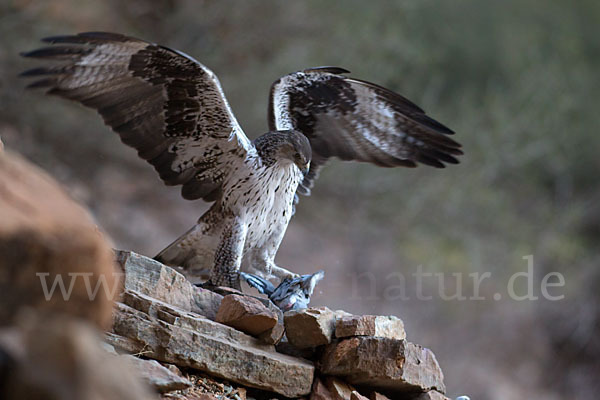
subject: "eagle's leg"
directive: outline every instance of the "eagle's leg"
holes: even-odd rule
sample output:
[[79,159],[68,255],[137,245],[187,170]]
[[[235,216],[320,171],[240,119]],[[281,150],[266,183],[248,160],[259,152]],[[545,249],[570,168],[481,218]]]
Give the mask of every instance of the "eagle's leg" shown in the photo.
[[271,257],[253,257],[252,263],[250,267],[250,272],[263,278],[269,280],[275,278],[281,281],[289,277],[294,278],[300,276],[284,268],[277,266],[274,262]]
[[265,279],[270,280],[276,277],[280,282],[289,277],[294,278],[300,276],[299,275],[287,270],[287,269],[277,266],[274,261],[278,249],[285,233],[285,229],[281,230],[276,230],[269,239],[265,243],[262,247],[253,249],[250,258],[250,272],[251,272]]
[[273,264],[271,267],[271,275],[277,277],[281,281],[287,278],[295,278],[301,276],[298,274],[290,271],[282,267],[276,266],[278,265]]
[[215,254],[215,264],[208,282],[209,285],[220,286],[227,286],[241,291],[241,287],[239,279],[239,273],[247,231],[246,226],[238,218],[233,218],[227,222],[222,232],[220,243]]

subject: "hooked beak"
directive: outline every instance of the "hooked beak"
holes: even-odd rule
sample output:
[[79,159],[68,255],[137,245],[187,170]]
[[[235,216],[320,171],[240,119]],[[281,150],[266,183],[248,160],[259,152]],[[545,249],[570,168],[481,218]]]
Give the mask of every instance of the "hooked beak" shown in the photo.
[[305,177],[308,173],[310,168],[310,162],[309,162],[304,165],[299,167],[301,172],[302,172]]

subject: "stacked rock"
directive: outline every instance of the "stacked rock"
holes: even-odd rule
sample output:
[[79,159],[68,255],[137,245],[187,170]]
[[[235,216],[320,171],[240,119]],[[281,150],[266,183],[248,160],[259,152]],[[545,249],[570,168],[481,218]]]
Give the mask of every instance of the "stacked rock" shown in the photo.
[[[195,373],[201,373],[245,390],[246,398],[275,398],[276,394],[289,398],[332,399],[446,399],[442,372],[434,355],[430,350],[407,341],[403,321],[394,316],[353,315],[348,312],[321,307],[283,313],[267,299],[224,289],[218,293],[194,286],[174,269],[134,253],[121,251],[116,253],[125,274],[125,288],[115,312],[112,332],[107,335],[107,341],[121,352],[138,353],[144,357],[175,365],[187,371],[193,382]],[[184,398],[196,390],[192,387],[162,396]]]

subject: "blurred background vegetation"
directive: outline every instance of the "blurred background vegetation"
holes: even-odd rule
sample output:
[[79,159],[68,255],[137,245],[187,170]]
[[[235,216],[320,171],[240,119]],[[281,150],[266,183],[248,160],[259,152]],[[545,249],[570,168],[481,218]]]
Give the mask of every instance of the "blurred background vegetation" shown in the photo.
[[[117,31],[182,50],[203,62],[217,74],[241,124],[252,139],[266,131],[267,89],[281,75],[310,66],[333,65],[350,69],[354,76],[386,86],[407,96],[454,130],[466,153],[460,165],[441,170],[426,167],[388,170],[366,165],[333,162],[324,172],[311,197],[302,199],[278,256],[278,263],[300,272],[328,271],[312,303],[359,313],[396,314],[405,320],[410,340],[433,348],[445,372],[449,395],[468,394],[473,399],[595,399],[600,388],[600,185],[600,144],[598,106],[600,87],[600,1],[484,0],[330,1],[56,0],[48,1],[0,0],[0,134],[7,148],[21,153],[64,182],[73,195],[88,205],[117,246],[152,256],[191,225],[207,205],[181,200],[177,189],[163,187],[151,167],[142,162],[107,129],[95,113],[70,103],[24,91],[17,74],[33,65],[17,53],[38,47],[40,37],[94,30]],[[486,301],[401,300],[383,296],[390,283],[389,274],[400,272],[408,277],[421,265],[426,272],[446,272],[449,294],[457,284],[450,273],[492,272],[480,290]],[[566,297],[562,301],[494,301],[492,293],[505,293],[509,276],[527,268],[523,256],[534,255],[536,294],[543,276],[552,270],[565,274],[566,286],[553,291]],[[362,271],[372,271],[372,279],[356,279]],[[471,280],[463,281],[465,294],[473,292]]]

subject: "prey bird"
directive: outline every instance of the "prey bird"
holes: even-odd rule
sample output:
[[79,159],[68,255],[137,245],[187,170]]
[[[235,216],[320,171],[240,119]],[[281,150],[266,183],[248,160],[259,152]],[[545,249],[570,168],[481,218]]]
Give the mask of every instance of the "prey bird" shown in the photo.
[[460,144],[448,137],[453,131],[426,115],[423,110],[399,94],[378,85],[346,76],[349,71],[336,67],[310,68],[281,77],[271,85],[268,112],[269,131],[253,141],[246,136],[236,120],[215,74],[199,62],[184,53],[153,43],[114,33],[89,32],[68,36],[59,36],[42,39],[51,46],[28,52],[22,56],[44,60],[41,66],[24,72],[22,76],[38,78],[28,87],[47,89],[46,93],[77,101],[98,111],[108,126],[118,133],[123,143],[136,149],[140,158],[150,162],[166,185],[181,185],[181,195],[188,200],[202,199],[213,204],[194,226],[155,257],[163,263],[182,267],[188,275],[211,268],[208,285],[238,287],[240,267],[268,278],[284,278],[296,275],[276,265],[274,259],[298,200],[298,194],[309,195],[320,170],[330,158],[368,162],[384,167],[414,167],[419,163],[441,168],[447,163],[459,163],[455,156],[461,155]]
[[271,301],[283,311],[297,310],[307,308],[316,285],[324,276],[324,271],[321,270],[313,274],[302,275],[295,277],[288,277],[282,280],[278,286],[276,287],[269,281],[259,276],[243,272],[240,273],[241,277],[251,286],[255,288],[262,294],[266,294]]

